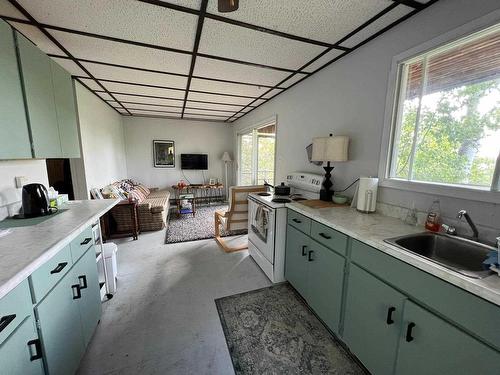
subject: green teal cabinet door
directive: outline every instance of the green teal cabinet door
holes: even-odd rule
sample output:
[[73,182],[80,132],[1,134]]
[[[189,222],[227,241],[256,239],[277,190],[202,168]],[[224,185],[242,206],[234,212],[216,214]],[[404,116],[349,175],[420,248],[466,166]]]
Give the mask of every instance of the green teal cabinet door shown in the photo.
[[[396,374],[401,375],[406,374],[449,375],[465,374],[498,375],[500,371],[500,353],[483,344],[440,318],[410,301],[406,301],[403,316],[404,326],[401,334],[396,369]],[[491,324],[498,324],[498,322],[491,322]]]
[[44,373],[42,359],[36,354],[42,354],[37,352],[36,345],[32,340],[38,340],[33,319],[30,315],[21,324],[0,346],[0,373],[6,374],[40,375]]
[[342,338],[351,350],[372,374],[377,375],[391,374],[393,371],[402,323],[403,307],[406,296],[400,293],[391,287],[355,265],[351,264],[347,285],[347,291],[343,333]]
[[32,156],[25,109],[22,91],[21,80],[18,67],[13,31],[9,25],[2,20],[0,20],[0,110],[0,159],[12,159],[31,158]]
[[99,284],[94,246],[92,246],[78,262],[75,266],[75,272],[82,289],[81,291],[82,297],[79,301],[82,330],[84,342],[84,346],[86,347],[90,341],[101,316],[101,305]]
[[307,291],[307,255],[310,248],[310,238],[304,234],[288,224],[287,229],[286,249],[285,260],[285,277],[296,290],[304,297],[306,297]]
[[305,297],[308,303],[316,313],[327,325],[330,329],[336,333],[338,332],[340,319],[343,287],[343,283],[345,260],[342,256],[312,240],[308,254],[308,282],[307,293]]
[[80,157],[80,148],[76,109],[75,96],[71,75],[55,62],[51,60],[51,65],[55,102],[58,126],[62,152],[62,157],[67,158],[76,158]]
[[57,158],[61,157],[61,142],[60,142],[53,88],[51,66],[51,61],[45,54],[20,34],[16,33],[18,43],[28,115],[29,124],[33,140],[34,156],[37,158]]
[[35,308],[35,312],[38,320],[46,366],[50,375],[61,375],[74,374],[79,364],[80,359],[84,352],[84,347],[80,319],[78,289],[76,286],[77,277],[73,268],[40,303]]

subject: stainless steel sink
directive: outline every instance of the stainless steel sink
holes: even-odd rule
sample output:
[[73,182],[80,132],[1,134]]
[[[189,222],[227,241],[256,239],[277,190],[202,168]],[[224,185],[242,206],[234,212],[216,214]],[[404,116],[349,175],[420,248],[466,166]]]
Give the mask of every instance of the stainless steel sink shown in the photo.
[[495,248],[476,242],[459,237],[436,233],[426,232],[387,239],[384,241],[402,249],[420,256],[453,270],[468,277],[480,279],[487,276],[492,272],[483,269],[482,262],[488,257],[488,253]]

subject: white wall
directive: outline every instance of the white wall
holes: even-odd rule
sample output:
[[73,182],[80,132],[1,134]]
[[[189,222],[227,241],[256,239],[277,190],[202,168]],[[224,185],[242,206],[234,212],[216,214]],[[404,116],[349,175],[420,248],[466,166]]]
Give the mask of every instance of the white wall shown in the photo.
[[27,183],[41,183],[48,187],[48,179],[45,159],[38,159],[36,160],[16,160],[0,161],[0,220],[1,220],[18,212],[21,206],[21,188],[17,189],[15,186],[15,176],[23,176],[27,177]]
[[[82,149],[83,159],[83,166],[85,173],[85,183],[81,183],[80,190],[84,184],[83,190],[87,192],[93,188],[101,188],[110,183],[127,177],[124,134],[123,129],[122,116],[112,109],[99,98],[80,84],[76,82],[76,90]],[[72,165],[72,173],[75,174],[74,169],[82,166],[78,166]]]
[[[387,88],[392,58],[397,55],[499,8],[498,0],[469,1],[465,0],[440,0],[440,1],[357,50],[235,122],[234,132],[277,114],[277,141],[276,182],[284,181],[286,173],[297,170],[323,173],[322,169],[307,162],[305,148],[314,136],[325,136],[329,133],[351,136],[350,162],[336,164],[334,172],[334,188],[341,189],[361,175],[376,176],[378,172]],[[500,205],[460,200],[449,197],[442,200],[442,208],[445,216],[453,217],[458,207],[468,209],[479,224],[483,225],[490,239],[494,233],[500,233]],[[432,196],[381,187],[379,200],[386,203],[407,206],[414,200],[418,209],[426,211],[431,204]]]
[[[224,151],[229,151],[233,158],[233,132],[229,125],[220,123],[182,120],[136,117],[123,117],[125,133],[128,177],[152,187],[166,188],[175,184],[181,179],[185,179],[180,168],[180,153],[207,153],[209,158],[209,170],[204,172],[206,181],[210,178],[218,178],[224,181],[224,164],[220,159]],[[173,140],[175,144],[175,168],[153,168],[152,140]],[[203,183],[203,176],[201,171],[185,171],[185,177],[192,183]]]

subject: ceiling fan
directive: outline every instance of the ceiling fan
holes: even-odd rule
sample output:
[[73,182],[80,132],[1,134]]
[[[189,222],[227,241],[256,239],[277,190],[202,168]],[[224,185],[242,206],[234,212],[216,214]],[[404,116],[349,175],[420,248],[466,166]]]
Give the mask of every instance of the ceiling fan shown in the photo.
[[218,0],[218,11],[222,13],[226,13],[235,11],[238,9],[239,5],[239,0]]

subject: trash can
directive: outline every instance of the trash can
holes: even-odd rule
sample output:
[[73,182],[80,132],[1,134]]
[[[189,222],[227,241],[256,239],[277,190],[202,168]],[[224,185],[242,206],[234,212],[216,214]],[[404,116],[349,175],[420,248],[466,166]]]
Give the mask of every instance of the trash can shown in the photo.
[[107,291],[112,294],[115,293],[116,289],[117,265],[116,255],[117,253],[117,246],[114,242],[103,243],[103,253],[106,271],[106,275]]

